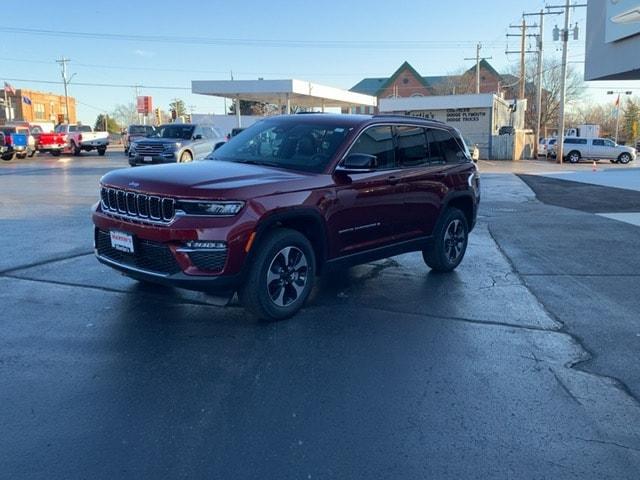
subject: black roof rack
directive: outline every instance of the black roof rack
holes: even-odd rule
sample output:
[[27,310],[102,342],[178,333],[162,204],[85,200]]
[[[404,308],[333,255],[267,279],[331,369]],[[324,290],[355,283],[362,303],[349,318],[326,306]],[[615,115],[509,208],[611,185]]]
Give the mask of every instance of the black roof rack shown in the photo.
[[439,119],[426,118],[414,115],[398,114],[374,114],[372,118],[387,118],[418,119],[439,123],[447,123]]

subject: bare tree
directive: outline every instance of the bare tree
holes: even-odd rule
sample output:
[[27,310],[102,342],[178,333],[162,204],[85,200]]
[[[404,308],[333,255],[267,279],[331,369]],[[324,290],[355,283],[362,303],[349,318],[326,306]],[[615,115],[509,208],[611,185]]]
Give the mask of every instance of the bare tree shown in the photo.
[[117,123],[124,126],[137,123],[139,122],[139,118],[136,106],[133,102],[126,104],[121,104],[116,106],[111,114],[111,117],[116,120]]
[[[541,126],[544,134],[544,128],[555,129],[557,125],[560,106],[561,80],[561,64],[559,60],[552,59],[544,62],[542,74],[542,93]],[[525,124],[527,128],[535,129],[537,114],[537,63],[532,59],[526,64],[525,83],[525,97],[527,101],[527,110],[525,116]],[[569,65],[567,70],[566,91],[566,103],[569,108],[575,107],[582,98],[584,93],[584,84],[581,76],[575,68]],[[519,78],[519,65],[511,67],[511,71]]]

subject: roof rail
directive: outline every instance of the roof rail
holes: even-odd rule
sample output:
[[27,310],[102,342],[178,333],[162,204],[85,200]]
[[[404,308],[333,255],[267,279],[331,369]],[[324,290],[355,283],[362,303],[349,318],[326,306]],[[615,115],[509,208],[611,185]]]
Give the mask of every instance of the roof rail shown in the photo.
[[374,114],[373,117],[376,118],[401,118],[405,119],[409,118],[414,119],[420,119],[433,122],[440,123],[446,123],[444,121],[432,118],[427,118],[415,115],[397,114]]

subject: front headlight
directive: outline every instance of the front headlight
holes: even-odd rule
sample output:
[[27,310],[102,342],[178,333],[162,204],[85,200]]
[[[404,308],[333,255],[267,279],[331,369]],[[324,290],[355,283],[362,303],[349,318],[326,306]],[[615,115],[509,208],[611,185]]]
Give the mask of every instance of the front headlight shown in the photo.
[[216,216],[235,216],[243,207],[245,202],[239,201],[233,201],[227,202],[221,201],[217,202],[197,201],[178,201],[176,207],[189,215]]
[[180,148],[183,145],[179,142],[174,142],[176,143],[170,143],[164,144],[164,150],[167,151],[174,151]]

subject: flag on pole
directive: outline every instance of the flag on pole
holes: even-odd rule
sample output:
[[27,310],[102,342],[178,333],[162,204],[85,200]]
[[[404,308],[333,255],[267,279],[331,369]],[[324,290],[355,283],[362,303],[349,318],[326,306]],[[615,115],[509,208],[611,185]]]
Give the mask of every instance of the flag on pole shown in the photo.
[[31,105],[32,103],[31,99],[27,96],[22,96],[22,99],[23,103],[28,104],[26,105]]
[[11,95],[15,95],[15,90],[9,83],[5,81],[4,84],[4,91],[10,93]]

